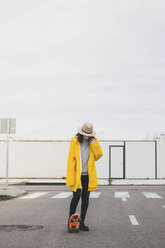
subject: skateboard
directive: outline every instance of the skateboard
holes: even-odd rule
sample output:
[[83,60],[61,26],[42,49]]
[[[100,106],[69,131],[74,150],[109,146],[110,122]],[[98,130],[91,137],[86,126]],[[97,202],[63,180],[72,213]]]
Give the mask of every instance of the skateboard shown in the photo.
[[81,219],[79,214],[76,213],[74,214],[71,216],[70,215],[69,222],[69,227],[68,231],[69,233],[74,232],[79,232],[79,227]]

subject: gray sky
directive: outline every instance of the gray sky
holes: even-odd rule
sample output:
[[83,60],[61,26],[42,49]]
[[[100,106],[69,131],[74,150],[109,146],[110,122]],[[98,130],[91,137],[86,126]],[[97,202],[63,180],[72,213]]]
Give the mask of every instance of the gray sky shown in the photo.
[[15,137],[19,139],[69,139],[77,133],[77,128],[82,126],[84,122],[91,122],[97,134],[96,137],[100,139],[151,139],[155,136],[165,132],[165,24],[165,0],[124,0],[68,0],[10,0],[6,1],[0,0],[0,96],[1,118],[17,118],[17,133]]

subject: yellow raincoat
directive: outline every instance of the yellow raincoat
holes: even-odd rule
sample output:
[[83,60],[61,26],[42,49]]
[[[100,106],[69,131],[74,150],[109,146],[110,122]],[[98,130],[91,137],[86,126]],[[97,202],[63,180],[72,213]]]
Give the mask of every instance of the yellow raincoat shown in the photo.
[[[71,190],[76,192],[78,188],[82,188],[81,179],[81,159],[80,144],[77,139],[77,136],[73,137],[71,140],[69,151],[67,167],[66,182],[66,186],[70,186]],[[95,165],[95,161],[97,161],[103,154],[101,147],[97,139],[98,138],[95,138],[95,142],[91,144],[90,142],[90,153],[88,163],[88,172],[89,180],[88,187],[88,191],[96,190],[97,188],[97,173]]]

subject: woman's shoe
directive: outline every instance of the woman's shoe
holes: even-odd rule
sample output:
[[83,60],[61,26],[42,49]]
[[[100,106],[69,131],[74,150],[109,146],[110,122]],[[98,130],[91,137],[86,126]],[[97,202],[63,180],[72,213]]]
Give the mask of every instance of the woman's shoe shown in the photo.
[[85,231],[89,231],[88,225],[87,227],[84,223],[84,220],[81,220],[80,224],[79,229]]

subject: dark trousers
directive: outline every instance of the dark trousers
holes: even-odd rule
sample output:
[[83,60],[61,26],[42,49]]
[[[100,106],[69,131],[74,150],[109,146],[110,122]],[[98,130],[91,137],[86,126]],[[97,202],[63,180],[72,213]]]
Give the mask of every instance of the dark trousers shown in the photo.
[[80,197],[80,195],[82,200],[81,205],[81,213],[80,217],[84,220],[85,220],[85,218],[87,210],[89,203],[89,199],[90,191],[88,191],[88,185],[89,179],[88,175],[81,175],[82,192],[82,195],[81,193],[81,189],[77,189],[77,190],[75,193],[73,190],[73,196],[70,204],[70,208],[69,219],[71,215],[75,213]]

